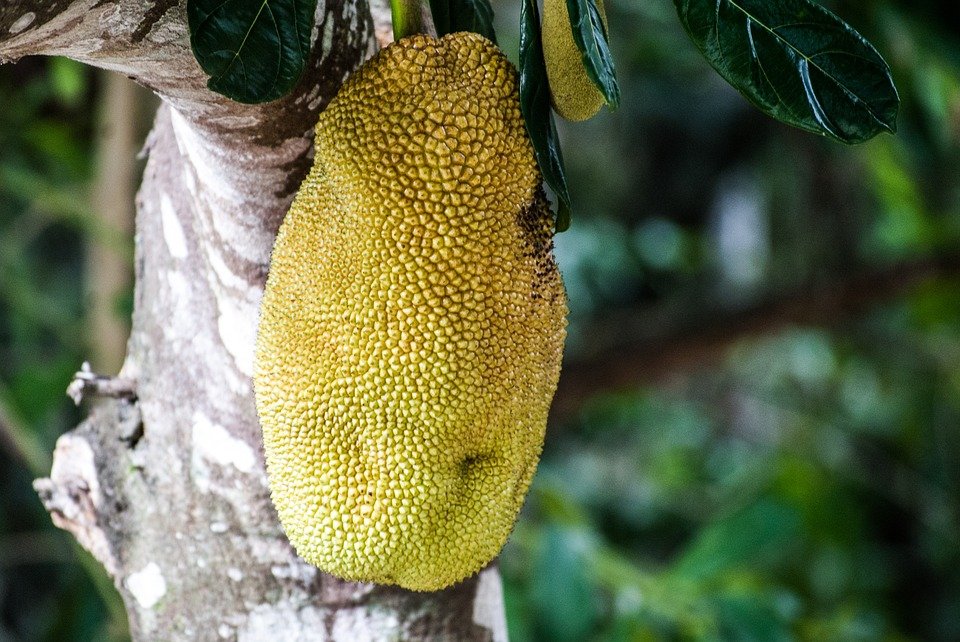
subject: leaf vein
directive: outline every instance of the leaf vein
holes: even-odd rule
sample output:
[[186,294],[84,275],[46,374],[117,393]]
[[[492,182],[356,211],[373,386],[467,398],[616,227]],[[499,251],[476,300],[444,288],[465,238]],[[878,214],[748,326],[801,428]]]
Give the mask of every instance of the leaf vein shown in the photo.
[[[848,96],[857,94],[836,78],[831,75],[813,61],[802,51],[781,35],[763,23],[734,0],[725,0],[740,11],[752,21],[765,30],[769,32],[779,41],[780,41],[804,59],[822,74],[833,82],[845,92]],[[879,123],[883,122],[881,118],[875,113],[871,105],[867,102],[861,99],[861,103],[872,118]]]

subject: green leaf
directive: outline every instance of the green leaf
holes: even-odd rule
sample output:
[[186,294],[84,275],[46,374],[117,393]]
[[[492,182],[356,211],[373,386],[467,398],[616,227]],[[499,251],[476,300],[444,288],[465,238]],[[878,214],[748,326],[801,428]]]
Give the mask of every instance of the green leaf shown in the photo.
[[438,36],[464,31],[475,32],[496,43],[496,37],[493,25],[494,12],[489,0],[430,0],[431,11]]
[[559,201],[555,227],[557,233],[567,230],[570,220],[570,199],[566,181],[564,165],[559,140],[552,113],[540,32],[540,18],[535,0],[522,0],[521,11],[520,62],[519,66],[521,110],[533,145],[536,157],[545,181],[555,193]]
[[530,595],[537,617],[537,622],[545,631],[547,639],[559,642],[572,642],[588,639],[597,617],[594,601],[594,589],[590,575],[591,566],[587,554],[592,544],[587,533],[579,529],[569,529],[551,525],[544,529],[540,550],[533,560],[532,572],[534,580]]
[[791,507],[770,500],[762,499],[739,512],[703,527],[674,564],[671,572],[677,577],[702,582],[713,579],[738,567],[746,566],[755,569],[761,565],[763,556],[775,556],[784,554],[788,543],[795,540],[799,525],[799,517]]
[[620,92],[615,73],[612,55],[609,49],[606,30],[597,5],[593,0],[566,0],[574,40],[582,55],[582,59],[586,73],[601,92],[607,104],[614,109],[619,106]]
[[208,86],[211,90],[243,103],[259,103],[276,99],[289,92],[301,75],[310,52],[310,38],[317,0],[187,0],[187,11],[193,52],[200,65],[210,76]]
[[899,99],[887,64],[870,43],[833,13],[808,0],[674,0],[682,24],[700,51],[721,76],[764,112],[788,124],[850,144],[862,142],[883,131],[895,132]]

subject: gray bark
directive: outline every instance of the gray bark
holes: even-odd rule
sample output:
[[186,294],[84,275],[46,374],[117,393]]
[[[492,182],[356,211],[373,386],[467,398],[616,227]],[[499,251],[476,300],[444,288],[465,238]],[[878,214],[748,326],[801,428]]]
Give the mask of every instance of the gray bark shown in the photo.
[[[8,0],[0,6],[0,62],[34,54],[63,55],[124,74],[155,91],[163,101],[145,150],[149,156],[137,202],[135,272],[136,278],[133,326],[117,398],[99,400],[86,422],[58,441],[50,476],[34,483],[56,524],[68,530],[102,563],[122,594],[135,640],[500,640],[506,637],[499,575],[494,567],[446,591],[428,594],[341,581],[321,573],[295,556],[280,528],[269,500],[251,384],[252,360],[257,313],[274,234],[310,161],[313,123],[344,79],[375,47],[372,16],[364,0],[319,0],[312,59],[297,88],[287,97],[266,105],[242,106],[207,91],[203,74],[190,53],[184,0],[77,0],[55,3],[38,0]],[[129,382],[136,386],[136,398],[129,398]]]

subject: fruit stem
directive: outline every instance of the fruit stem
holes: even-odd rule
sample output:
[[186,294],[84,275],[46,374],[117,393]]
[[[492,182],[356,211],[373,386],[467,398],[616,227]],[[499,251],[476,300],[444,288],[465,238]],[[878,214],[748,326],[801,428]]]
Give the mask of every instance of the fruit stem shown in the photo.
[[407,36],[425,32],[422,18],[421,0],[390,0],[394,38],[395,42]]

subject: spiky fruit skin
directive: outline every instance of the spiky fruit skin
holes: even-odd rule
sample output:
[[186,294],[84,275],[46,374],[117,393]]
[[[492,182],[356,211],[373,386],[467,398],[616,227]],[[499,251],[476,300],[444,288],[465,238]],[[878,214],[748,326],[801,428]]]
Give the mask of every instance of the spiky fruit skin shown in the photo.
[[349,78],[316,124],[316,159],[278,233],[264,295],[256,348],[255,387],[272,497],[286,533],[302,558],[343,579],[399,585],[412,590],[438,590],[476,573],[501,550],[522,504],[542,448],[547,413],[559,376],[567,302],[552,252],[552,219],[520,111],[515,69],[492,43],[475,34],[459,33],[439,39],[416,35],[384,49]]
[[[571,121],[581,121],[589,119],[597,113],[605,103],[602,94],[587,74],[582,61],[582,55],[573,38],[566,0],[544,0],[541,27],[544,58],[553,107],[560,116]],[[598,9],[606,26],[606,19],[603,0],[595,0]]]

